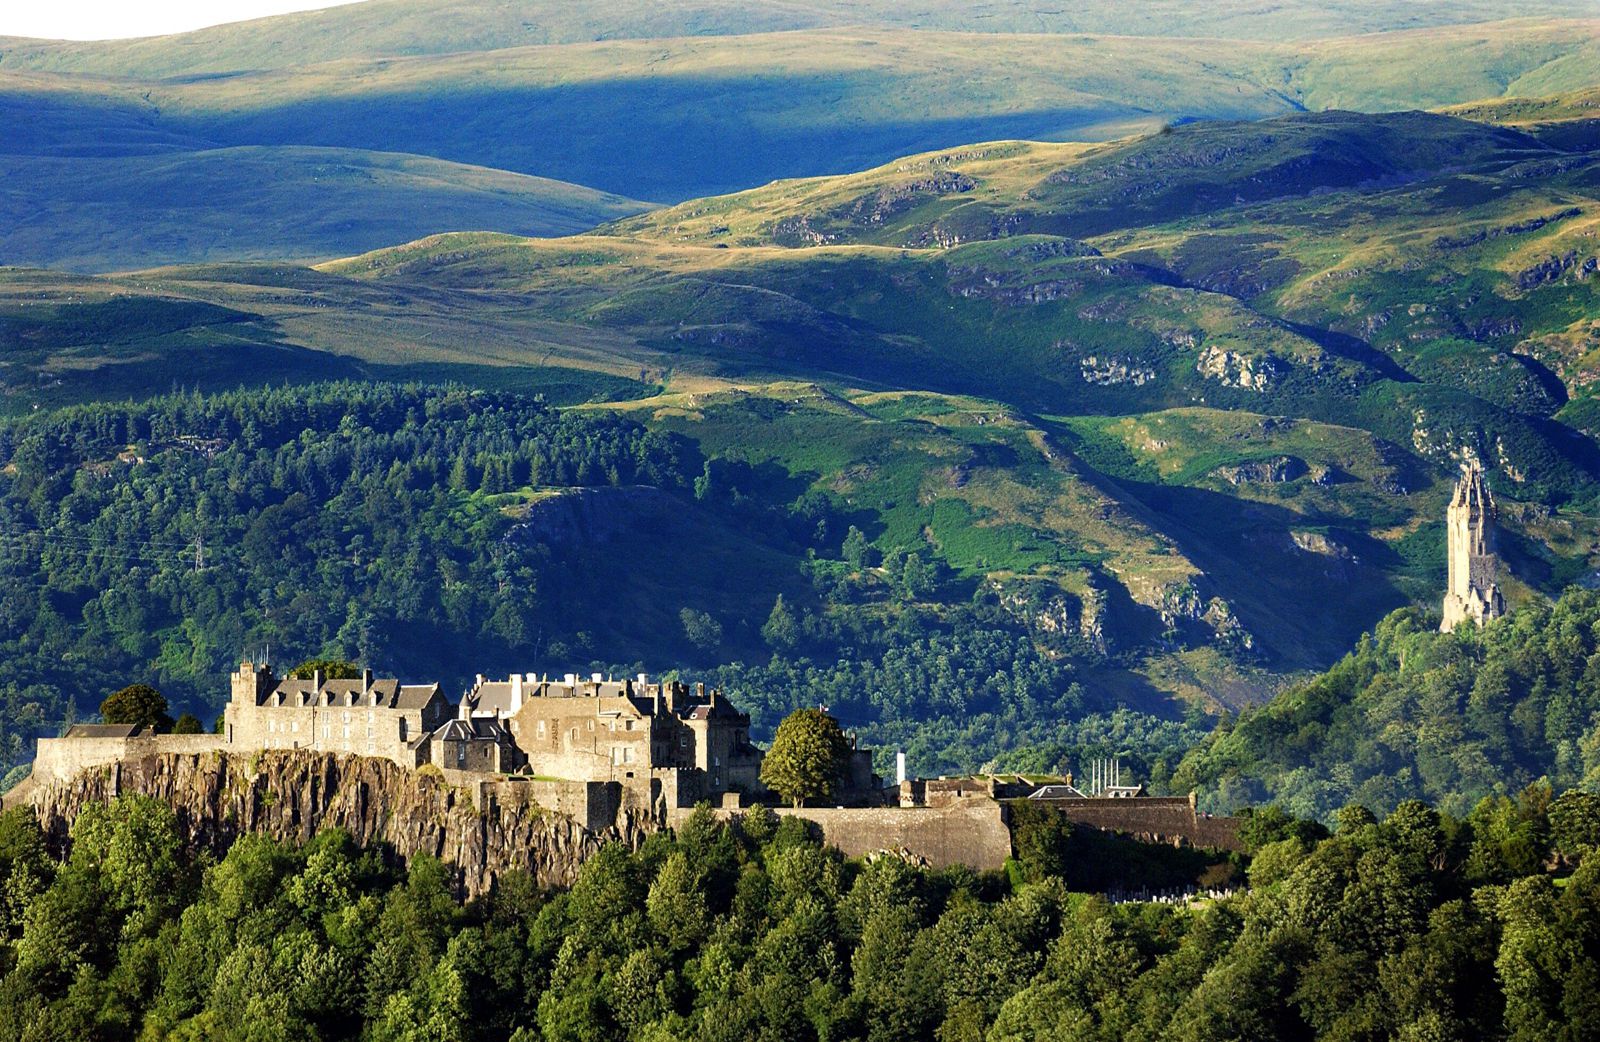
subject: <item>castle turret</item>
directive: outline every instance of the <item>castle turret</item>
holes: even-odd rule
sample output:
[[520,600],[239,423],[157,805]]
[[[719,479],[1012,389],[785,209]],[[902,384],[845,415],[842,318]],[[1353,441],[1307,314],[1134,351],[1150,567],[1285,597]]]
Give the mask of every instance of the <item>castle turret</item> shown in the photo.
[[276,685],[277,681],[270,666],[263,664],[259,666],[247,659],[241,663],[237,672],[231,676],[231,700],[235,703],[259,706]]
[[1498,561],[1495,554],[1494,505],[1480,465],[1473,463],[1464,467],[1447,511],[1447,590],[1443,604],[1442,632],[1449,632],[1462,622],[1470,621],[1479,626],[1504,614],[1504,602],[1497,580]]

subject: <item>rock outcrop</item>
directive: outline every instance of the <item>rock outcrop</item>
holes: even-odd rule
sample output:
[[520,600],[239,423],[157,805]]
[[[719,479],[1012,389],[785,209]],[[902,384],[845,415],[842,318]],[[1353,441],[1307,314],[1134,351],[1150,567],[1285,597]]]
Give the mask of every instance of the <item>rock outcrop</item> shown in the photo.
[[220,753],[160,755],[84,771],[69,780],[35,788],[29,799],[47,836],[59,850],[66,845],[72,824],[82,807],[134,793],[159,799],[173,807],[187,841],[220,852],[242,833],[262,833],[287,842],[304,842],[327,827],[345,829],[361,846],[374,846],[401,863],[418,854],[433,855],[453,868],[460,892],[469,898],[489,891],[498,877],[516,869],[529,871],[541,885],[570,885],[584,859],[612,840],[634,847],[660,825],[648,807],[630,800],[620,787],[594,823],[610,818],[609,826],[590,828],[569,814],[539,805],[533,782],[504,781],[461,787],[425,772],[411,771],[383,759],[292,751],[264,751],[248,756]]

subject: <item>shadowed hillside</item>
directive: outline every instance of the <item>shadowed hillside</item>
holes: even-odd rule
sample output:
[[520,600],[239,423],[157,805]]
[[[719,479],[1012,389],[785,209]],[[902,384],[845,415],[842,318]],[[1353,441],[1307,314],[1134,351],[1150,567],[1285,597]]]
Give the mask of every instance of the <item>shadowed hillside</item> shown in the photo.
[[[139,148],[152,138],[203,141],[215,146],[308,145],[409,153],[555,178],[635,198],[668,201],[763,184],[776,178],[859,170],[901,155],[978,140],[1108,138],[1175,119],[1265,117],[1304,108],[1390,109],[1433,106],[1541,88],[1545,92],[1591,85],[1600,66],[1596,21],[1523,21],[1482,27],[1449,27],[1291,44],[1148,38],[959,33],[875,27],[664,40],[622,40],[401,58],[354,58],[315,65],[154,81],[124,81],[13,72],[5,79],[10,97],[45,98],[59,117],[27,131],[23,144],[4,146],[31,154],[103,154],[115,143],[82,134],[118,112],[132,119]],[[17,64],[0,60],[0,75]]]
[[182,259],[324,259],[446,231],[491,227],[521,234],[552,236],[586,231],[598,222],[644,209],[645,204],[565,183],[416,156],[345,149],[287,146],[166,152],[145,156],[81,157],[0,156],[0,173],[8,189],[0,198],[0,221],[8,229],[0,245],[0,262],[85,270],[131,269]]

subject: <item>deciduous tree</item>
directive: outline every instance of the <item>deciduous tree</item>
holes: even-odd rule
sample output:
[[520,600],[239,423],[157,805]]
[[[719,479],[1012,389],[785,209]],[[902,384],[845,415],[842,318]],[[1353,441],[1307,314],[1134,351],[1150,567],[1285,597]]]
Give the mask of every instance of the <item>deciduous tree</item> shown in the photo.
[[837,790],[850,756],[850,746],[837,720],[821,710],[812,708],[794,711],[779,725],[771,748],[763,759],[761,781],[797,807],[809,799],[831,798]]
[[132,684],[118,690],[107,697],[100,706],[101,715],[107,724],[134,724],[142,727],[155,726],[159,729],[172,727],[173,721],[167,711],[168,705],[166,698],[158,691],[146,684]]

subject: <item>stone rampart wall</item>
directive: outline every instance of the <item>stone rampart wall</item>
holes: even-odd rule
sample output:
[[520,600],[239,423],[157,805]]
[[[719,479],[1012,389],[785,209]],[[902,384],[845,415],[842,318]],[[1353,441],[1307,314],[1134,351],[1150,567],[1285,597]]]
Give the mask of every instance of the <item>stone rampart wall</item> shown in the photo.
[[215,734],[187,735],[166,734],[125,738],[44,738],[39,740],[32,772],[35,783],[40,785],[65,781],[87,768],[108,766],[124,761],[166,754],[197,754],[222,750],[227,747],[224,737]]
[[[1011,838],[1001,804],[989,799],[972,799],[941,807],[809,808],[773,808],[780,815],[801,817],[819,826],[824,843],[840,850],[846,857],[859,857],[885,850],[906,852],[926,860],[932,866],[964,865],[978,871],[1000,870],[1011,853]],[[677,811],[670,820],[677,822],[692,811]],[[724,810],[717,812],[724,817],[735,817],[740,811]]]
[[1180,797],[1142,797],[1126,799],[1069,799],[1036,801],[1060,810],[1070,821],[1103,830],[1120,833],[1145,842],[1230,850],[1239,850],[1238,819],[1199,814],[1189,799]]

